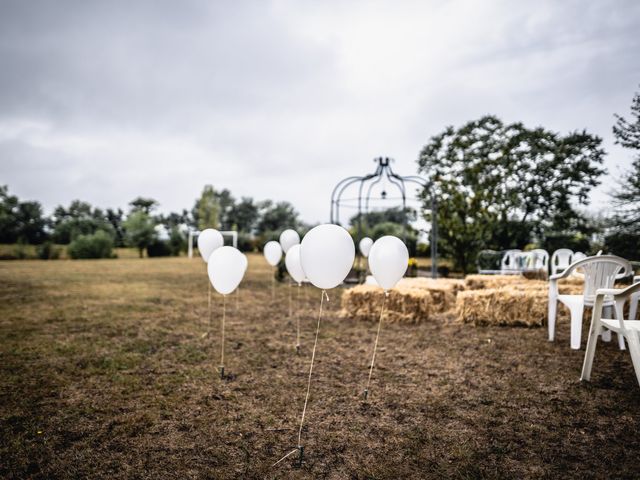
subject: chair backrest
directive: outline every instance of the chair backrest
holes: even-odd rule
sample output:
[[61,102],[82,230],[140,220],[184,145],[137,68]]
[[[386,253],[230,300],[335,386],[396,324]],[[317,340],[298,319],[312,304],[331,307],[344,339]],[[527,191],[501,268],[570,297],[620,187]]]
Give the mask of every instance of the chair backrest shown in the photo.
[[599,256],[588,257],[573,263],[566,269],[569,271],[574,271],[579,268],[584,276],[584,288],[583,292],[585,304],[592,304],[595,298],[596,290],[613,288],[616,278],[629,275],[633,271],[630,263],[623,258],[612,255],[603,255]]
[[548,266],[549,255],[547,251],[543,249],[534,249],[528,253],[530,253],[529,259],[530,265],[527,267],[539,270],[546,270]]
[[579,252],[575,252],[573,256],[573,260],[574,262],[582,259],[587,258],[587,255],[582,252],[581,252],[577,251]]
[[521,250],[515,249],[505,251],[501,261],[501,270],[518,270],[519,266],[518,261]]
[[551,273],[554,274],[565,270],[568,266],[572,264],[574,254],[572,250],[563,248],[555,251],[554,252],[551,258]]

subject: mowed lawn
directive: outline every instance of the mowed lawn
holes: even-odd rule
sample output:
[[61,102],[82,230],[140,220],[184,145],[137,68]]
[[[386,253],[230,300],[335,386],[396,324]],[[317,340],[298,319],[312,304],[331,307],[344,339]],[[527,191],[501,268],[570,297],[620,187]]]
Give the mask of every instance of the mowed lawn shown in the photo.
[[0,261],[0,478],[387,478],[636,478],[640,473],[640,393],[628,353],[618,351],[616,342],[598,344],[592,384],[578,382],[584,351],[570,351],[568,322],[560,322],[557,342],[548,343],[543,329],[460,326],[448,317],[420,325],[384,325],[368,404],[362,401],[376,325],[338,317],[340,290],[331,291],[321,330],[303,440],[306,464],[296,470],[293,455],[273,468],[272,464],[297,445],[297,428],[305,391],[320,291],[306,287],[302,299],[302,355],[295,355],[295,320],[287,317],[289,286],[277,285],[275,302],[271,302],[270,270],[260,256],[252,255],[237,307],[235,296],[227,301],[226,380],[219,379],[221,297],[214,295],[212,335],[202,338],[207,329],[207,278],[202,260],[185,258],[84,261]]

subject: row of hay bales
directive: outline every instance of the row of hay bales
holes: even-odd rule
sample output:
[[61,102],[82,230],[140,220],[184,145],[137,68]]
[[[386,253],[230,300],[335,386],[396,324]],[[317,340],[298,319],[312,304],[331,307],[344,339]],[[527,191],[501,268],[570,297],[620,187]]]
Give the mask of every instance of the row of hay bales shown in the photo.
[[[437,280],[422,278],[404,279],[389,293],[385,308],[385,322],[420,323],[434,318],[447,319],[455,318],[458,322],[476,325],[493,325],[538,327],[546,324],[548,303],[548,282],[540,280],[532,280],[516,275],[469,275],[464,280],[442,279]],[[344,291],[342,298],[342,316],[360,320],[378,321],[384,297],[380,287],[369,285],[361,285]],[[581,294],[583,280],[579,278],[569,278],[558,286],[561,294]],[[568,312],[561,307],[558,312],[559,317],[568,317]]]

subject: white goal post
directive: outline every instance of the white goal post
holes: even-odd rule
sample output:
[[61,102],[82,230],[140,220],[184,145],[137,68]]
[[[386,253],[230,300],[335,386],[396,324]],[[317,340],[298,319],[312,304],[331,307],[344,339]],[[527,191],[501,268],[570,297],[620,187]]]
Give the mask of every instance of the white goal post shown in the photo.
[[[189,230],[188,235],[188,258],[193,258],[194,238],[200,233],[199,231]],[[237,249],[238,237],[238,231],[219,231],[224,237],[231,237],[232,246]]]

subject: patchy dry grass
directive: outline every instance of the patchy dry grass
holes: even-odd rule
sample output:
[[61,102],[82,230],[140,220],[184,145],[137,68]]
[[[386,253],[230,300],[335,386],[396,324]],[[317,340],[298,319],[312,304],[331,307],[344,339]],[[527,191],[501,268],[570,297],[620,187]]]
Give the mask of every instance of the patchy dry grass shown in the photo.
[[0,263],[0,476],[7,478],[493,478],[572,478],[635,477],[640,463],[640,397],[628,353],[617,351],[616,342],[599,345],[591,384],[578,383],[583,351],[570,351],[568,323],[560,323],[557,343],[548,343],[543,329],[480,327],[455,324],[448,318],[418,325],[385,324],[368,405],[361,401],[376,324],[338,319],[339,291],[330,292],[331,301],[322,326],[307,424],[303,436],[308,462],[298,471],[288,459],[273,469],[271,465],[296,444],[297,423],[302,405],[319,291],[309,289],[304,307],[302,356],[296,356],[294,320],[286,318],[288,287],[279,285],[276,304],[270,301],[269,270],[260,257],[251,256],[248,276],[242,287],[239,310],[229,301],[226,362],[230,376],[224,382],[218,379],[220,298],[215,298],[212,336],[205,338],[207,281],[203,262],[182,258]]

